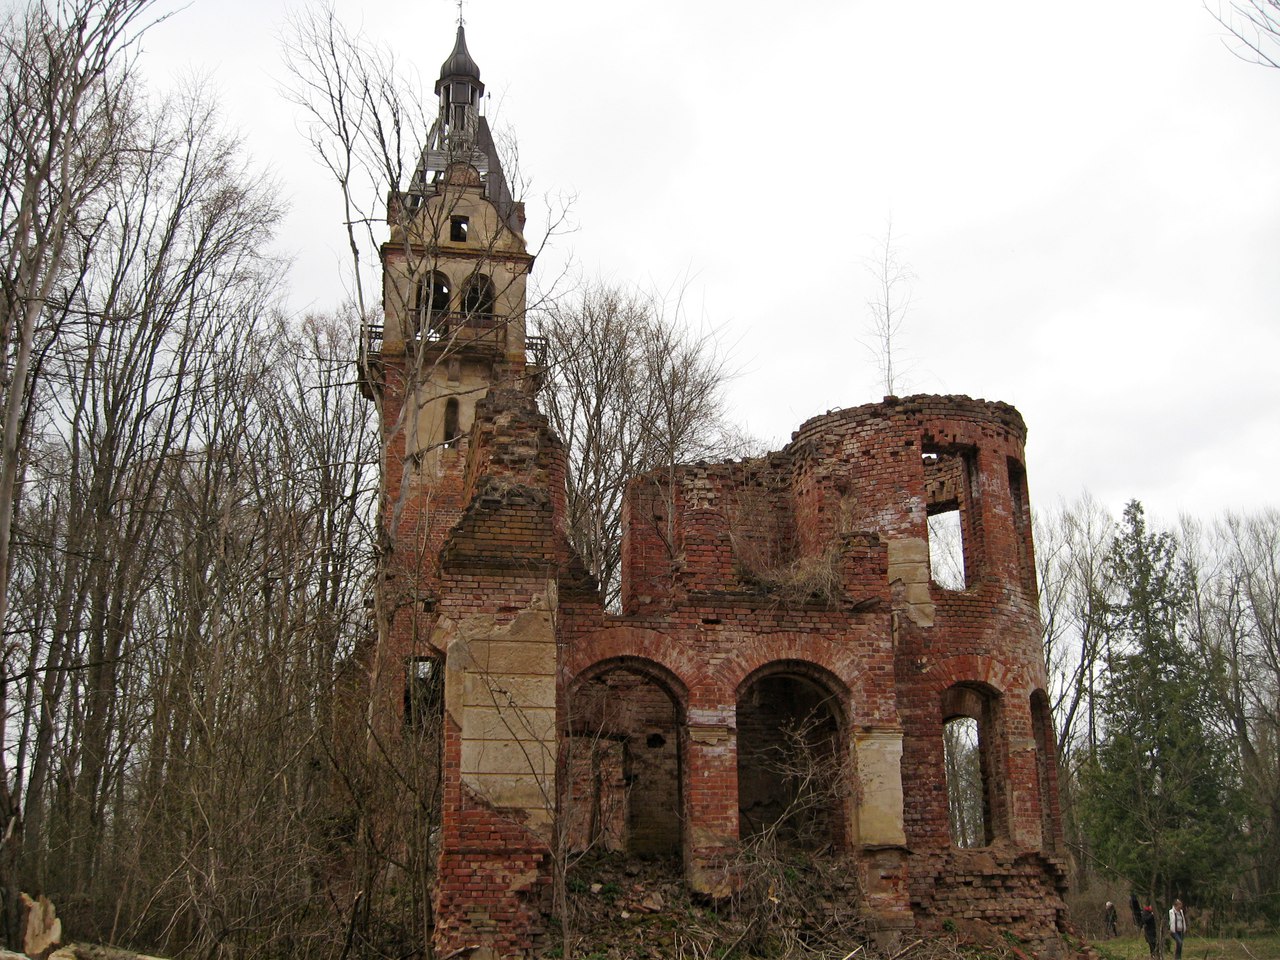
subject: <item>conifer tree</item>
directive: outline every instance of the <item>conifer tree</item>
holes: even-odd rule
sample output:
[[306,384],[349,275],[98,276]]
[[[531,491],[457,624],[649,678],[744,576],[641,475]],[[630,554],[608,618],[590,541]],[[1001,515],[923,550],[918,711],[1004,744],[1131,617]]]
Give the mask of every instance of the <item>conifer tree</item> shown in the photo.
[[1130,501],[1106,562],[1113,597],[1105,609],[1110,672],[1102,691],[1103,739],[1084,776],[1083,816],[1095,854],[1151,899],[1166,904],[1175,896],[1199,903],[1219,895],[1218,885],[1234,880],[1231,858],[1241,839],[1241,809],[1228,740],[1213,726],[1213,682],[1183,637],[1194,584],[1187,566],[1177,557],[1177,540],[1169,533],[1149,533],[1140,502]]

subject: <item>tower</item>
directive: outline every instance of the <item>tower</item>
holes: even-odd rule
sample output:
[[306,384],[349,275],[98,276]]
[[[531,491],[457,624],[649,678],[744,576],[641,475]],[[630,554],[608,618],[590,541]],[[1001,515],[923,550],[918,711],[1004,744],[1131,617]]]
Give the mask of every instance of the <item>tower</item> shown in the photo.
[[564,553],[555,512],[563,502],[549,491],[563,489],[562,460],[532,397],[541,371],[540,342],[526,335],[526,281],[534,263],[524,244],[524,205],[513,200],[483,108],[484,85],[461,26],[435,86],[439,108],[408,189],[388,197],[389,240],[382,245],[384,324],[367,332],[362,350],[361,390],[380,402],[383,465],[382,516],[387,555],[377,583],[377,639],[369,659],[370,725],[379,744],[406,742],[412,728],[438,779],[438,811],[429,833],[438,873],[433,892],[436,946],[443,955],[479,940],[493,956],[527,956],[540,923],[555,798],[556,648],[552,609],[556,594],[554,570]]
[[[530,372],[525,324],[526,280],[534,259],[526,252],[523,204],[512,199],[495,142],[481,109],[484,86],[459,24],[454,49],[442,65],[436,86],[439,108],[408,191],[388,197],[389,238],[382,248],[385,323],[367,345],[366,391],[379,390],[392,421],[383,421],[391,452],[401,452],[414,469],[447,475],[458,461],[449,455],[473,423],[476,404],[494,384],[525,382]],[[395,433],[403,433],[403,451],[396,451]]]
[[482,105],[484,86],[459,22],[454,48],[442,64],[436,86],[438,110],[407,191],[392,191],[387,200],[388,240],[381,245],[383,325],[366,327],[361,348],[361,392],[380,401],[384,523],[391,559],[379,583],[382,622],[372,664],[373,707],[370,713],[376,728],[393,727],[400,713],[409,711],[414,671],[431,672],[430,661],[444,651],[430,641],[435,603],[441,592],[439,552],[464,508],[463,489],[469,437],[479,403],[494,389],[532,393],[540,368],[540,342],[526,337],[526,281],[534,262],[524,246],[524,204],[513,201]]

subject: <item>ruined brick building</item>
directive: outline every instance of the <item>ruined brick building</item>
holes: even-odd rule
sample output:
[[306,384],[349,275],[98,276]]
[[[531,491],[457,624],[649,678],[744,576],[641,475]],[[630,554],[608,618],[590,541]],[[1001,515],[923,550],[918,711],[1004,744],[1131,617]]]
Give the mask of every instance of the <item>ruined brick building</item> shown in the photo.
[[[746,462],[683,465],[632,481],[624,509],[622,611],[608,612],[563,532],[566,455],[535,404],[543,346],[525,330],[525,281],[534,264],[523,239],[524,209],[512,199],[480,105],[483,87],[460,28],[436,87],[441,110],[410,193],[390,200],[390,238],[383,247],[385,327],[366,332],[362,387],[381,400],[387,521],[394,562],[380,588],[391,615],[372,664],[375,707],[400,710],[400,690],[443,677],[443,786],[436,903],[436,945],[445,953],[479,943],[481,956],[527,957],[539,942],[556,850],[593,841],[631,855],[676,857],[692,889],[715,896],[733,885],[732,858],[740,842],[768,829],[792,830],[796,841],[846,857],[861,886],[861,910],[880,929],[927,929],[949,918],[976,918],[1011,927],[1034,942],[1052,939],[1064,920],[1056,768],[1038,620],[1022,418],[1008,405],[954,396],[916,396],[827,413],[805,422],[783,450]],[[964,717],[978,727],[982,814],[977,837],[952,838],[944,761],[944,726]],[[795,739],[842,781],[797,820],[793,779],[767,761]],[[930,576],[929,517],[955,512],[963,538],[964,588],[944,589]]]

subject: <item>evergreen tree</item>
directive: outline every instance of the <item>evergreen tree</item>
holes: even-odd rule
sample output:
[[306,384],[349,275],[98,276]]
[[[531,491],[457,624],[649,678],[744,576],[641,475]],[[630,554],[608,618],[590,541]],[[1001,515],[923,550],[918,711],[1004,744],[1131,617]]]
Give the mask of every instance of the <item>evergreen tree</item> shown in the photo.
[[1141,503],[1129,502],[1106,563],[1112,598],[1106,607],[1106,640],[1109,646],[1109,675],[1100,694],[1104,734],[1096,754],[1084,770],[1082,808],[1086,831],[1097,856],[1124,876],[1136,890],[1163,904],[1177,895],[1202,902],[1215,899],[1236,876],[1231,864],[1241,838],[1241,807],[1228,740],[1213,728],[1213,679],[1185,641],[1186,622],[1194,585],[1189,570],[1177,557],[1177,542],[1170,533],[1148,533]]

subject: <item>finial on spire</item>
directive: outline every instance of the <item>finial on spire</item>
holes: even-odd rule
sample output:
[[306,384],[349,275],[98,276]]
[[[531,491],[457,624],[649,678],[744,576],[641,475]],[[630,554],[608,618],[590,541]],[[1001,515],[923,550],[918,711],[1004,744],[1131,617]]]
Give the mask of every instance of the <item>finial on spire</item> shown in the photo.
[[[450,55],[442,65],[439,79],[436,85],[436,93],[439,94],[445,81],[451,79],[466,79],[472,81],[478,93],[483,93],[483,85],[480,81],[479,68],[467,50],[464,26],[460,15],[454,48]],[[450,0],[458,4],[461,12],[462,0]]]
[[463,6],[464,0],[457,0],[458,14],[457,22],[460,27],[465,25],[465,21],[463,15]]

